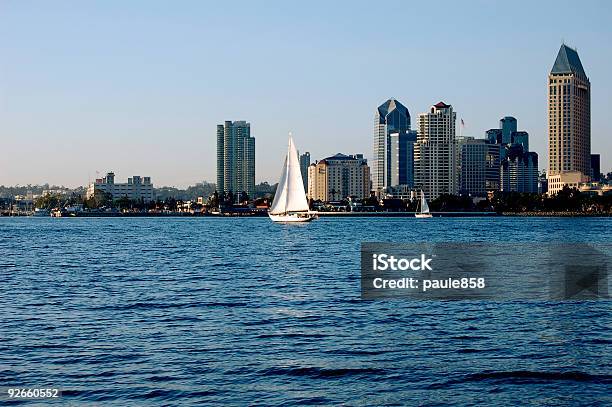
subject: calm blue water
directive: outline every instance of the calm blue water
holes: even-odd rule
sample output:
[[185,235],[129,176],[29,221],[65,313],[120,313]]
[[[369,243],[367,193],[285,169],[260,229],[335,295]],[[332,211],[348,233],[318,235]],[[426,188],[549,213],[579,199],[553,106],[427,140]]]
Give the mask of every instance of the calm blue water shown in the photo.
[[612,403],[612,305],[611,301],[548,303],[360,301],[359,250],[360,241],[570,241],[611,243],[612,219],[499,218],[433,219],[323,219],[304,225],[276,225],[266,219],[154,218],[86,219],[0,218],[0,386],[58,386],[64,390],[63,403],[90,405],[338,405],[495,405],[603,405]]

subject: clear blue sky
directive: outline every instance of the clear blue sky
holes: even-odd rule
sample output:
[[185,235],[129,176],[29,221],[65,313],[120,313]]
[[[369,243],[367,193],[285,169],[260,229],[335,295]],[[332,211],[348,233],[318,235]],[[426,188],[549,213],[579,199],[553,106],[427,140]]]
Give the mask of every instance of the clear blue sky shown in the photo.
[[417,114],[440,100],[452,104],[467,126],[464,134],[480,137],[504,115],[516,116],[520,129],[529,131],[531,149],[540,153],[540,168],[546,166],[546,79],[562,41],[577,48],[592,85],[592,153],[602,153],[602,171],[612,169],[612,70],[612,1],[422,1],[307,1],[51,1],[1,0],[0,11],[0,184],[54,183],[70,186],[84,185],[100,171],[114,170],[120,182],[132,175],[152,176],[154,184],[184,186],[204,180],[215,181],[215,125],[226,120],[250,120],[257,145],[256,179],[277,182],[289,130],[293,131],[298,148],[318,160],[338,152],[371,154],[374,109],[391,96],[408,106],[415,125]]

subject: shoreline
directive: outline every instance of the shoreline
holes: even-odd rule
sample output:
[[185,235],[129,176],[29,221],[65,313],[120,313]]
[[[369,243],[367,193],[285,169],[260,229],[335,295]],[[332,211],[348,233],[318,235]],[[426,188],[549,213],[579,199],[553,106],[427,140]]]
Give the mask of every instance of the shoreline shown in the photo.
[[612,217],[612,213],[594,213],[572,212],[564,212],[548,211],[546,212],[502,212],[499,216],[516,217]]
[[[85,212],[62,215],[61,218],[133,218],[150,217],[154,218],[183,217],[229,218],[244,217],[267,217],[267,212],[241,213],[224,213],[220,214],[200,213],[121,213],[108,212],[110,213],[98,212],[93,213]],[[612,217],[612,213],[555,212],[555,211],[539,212],[532,212],[431,212],[434,217],[544,217]],[[322,218],[414,218],[415,212],[318,212],[317,215]],[[36,216],[25,214],[12,214],[0,213],[0,217],[26,217],[49,218],[52,216]]]

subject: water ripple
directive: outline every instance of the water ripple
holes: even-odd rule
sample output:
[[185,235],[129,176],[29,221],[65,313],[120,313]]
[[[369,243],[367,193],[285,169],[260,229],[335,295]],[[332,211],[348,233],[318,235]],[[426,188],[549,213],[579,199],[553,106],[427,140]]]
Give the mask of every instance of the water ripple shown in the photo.
[[364,301],[360,299],[359,250],[361,241],[415,242],[470,241],[490,242],[609,241],[612,219],[583,219],[443,218],[428,222],[397,218],[355,219],[325,218],[299,228],[273,224],[266,219],[154,218],[82,219],[0,218],[0,386],[55,385],[64,390],[59,405],[148,405],[152,406],[249,405],[271,406],[316,405],[602,405],[608,404],[611,381],[610,327],[612,323],[611,302],[542,302]]

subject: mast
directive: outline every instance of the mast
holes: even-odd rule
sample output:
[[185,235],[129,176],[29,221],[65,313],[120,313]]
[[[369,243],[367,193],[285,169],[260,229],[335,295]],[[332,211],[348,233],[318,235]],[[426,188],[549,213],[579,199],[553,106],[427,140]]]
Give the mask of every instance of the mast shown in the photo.
[[[292,138],[292,134],[293,133],[289,132],[289,137],[287,155],[286,162],[287,160],[285,179],[287,180],[284,186],[288,191],[288,186],[288,185],[290,173],[289,174],[290,168],[291,150],[291,146],[293,142]],[[286,214],[289,203],[289,194],[287,190],[285,196],[285,204],[284,208],[286,209],[284,211]]]
[[270,214],[286,214],[292,212],[303,212],[308,211],[308,204],[305,193],[299,165],[299,159],[292,138],[290,134],[288,146],[288,149],[283,168],[275,196],[270,209]]

